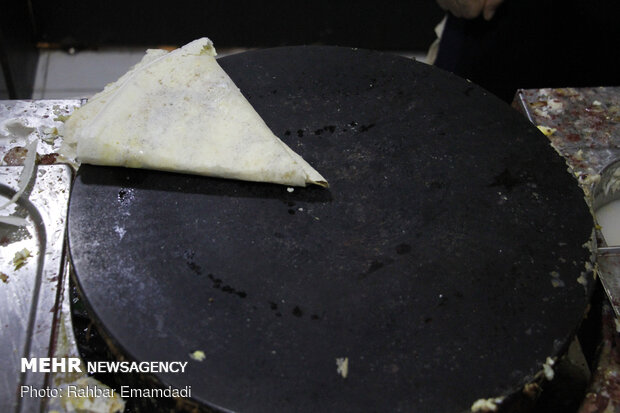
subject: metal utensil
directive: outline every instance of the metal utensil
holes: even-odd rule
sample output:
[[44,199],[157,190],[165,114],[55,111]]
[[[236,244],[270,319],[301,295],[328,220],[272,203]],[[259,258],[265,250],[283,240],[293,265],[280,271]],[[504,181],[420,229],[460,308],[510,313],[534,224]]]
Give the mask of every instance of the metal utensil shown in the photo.
[[[599,245],[596,250],[597,255],[598,273],[605,291],[617,316],[620,316],[620,245],[610,245],[606,239],[603,231],[597,226],[597,244]],[[609,164],[603,168],[600,174],[601,178],[594,186],[592,192],[592,207],[596,220],[597,211],[604,206],[619,199],[620,199],[620,159]]]

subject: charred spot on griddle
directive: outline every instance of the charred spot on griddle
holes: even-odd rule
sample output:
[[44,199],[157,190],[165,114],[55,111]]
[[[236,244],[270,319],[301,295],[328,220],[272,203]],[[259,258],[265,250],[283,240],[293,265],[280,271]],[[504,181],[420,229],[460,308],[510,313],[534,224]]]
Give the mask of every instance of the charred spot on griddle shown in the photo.
[[295,306],[292,311],[292,314],[296,317],[302,317],[303,313],[300,307],[299,306]]
[[502,186],[506,188],[506,190],[510,191],[516,186],[523,183],[520,179],[512,175],[508,169],[504,169],[504,171],[495,177],[493,182],[489,186],[493,187],[494,186]]
[[277,303],[270,301],[268,303],[271,310],[274,311],[274,315],[277,317],[281,317],[282,315],[280,311],[278,311],[278,307]]
[[124,189],[120,189],[118,193],[118,199],[121,203],[124,200],[126,195],[127,195],[127,191]]
[[[328,125],[314,131],[314,134],[318,136],[319,135],[323,134],[325,132],[334,133],[336,129],[336,126],[334,125]],[[342,130],[345,131],[346,131],[346,129]]]
[[291,215],[294,215],[295,214],[295,210],[293,209],[288,209],[288,213]]
[[183,256],[189,269],[193,272],[198,275],[202,275],[202,268],[194,262],[194,260],[195,252],[191,250],[188,250],[184,251]]
[[213,274],[207,274],[208,278],[213,282],[213,287],[219,289],[221,285],[222,281],[221,279],[217,278],[215,278]]
[[392,264],[394,261],[394,259],[387,257],[381,257],[382,262],[376,259],[371,262],[368,269],[357,278],[362,279],[363,279],[382,268],[386,265]]
[[297,136],[300,138],[303,137],[304,133],[305,132],[301,129],[300,128],[297,132]]
[[198,265],[196,264],[192,261],[188,262],[187,263],[187,264],[191,271],[198,275],[201,275],[202,273],[202,268]]
[[384,265],[382,262],[378,261],[374,260],[376,261],[372,261],[369,268],[367,272],[370,273],[374,272],[382,268]]
[[221,291],[228,294],[236,295],[241,298],[246,298],[248,294],[244,291],[240,291],[229,285],[222,285],[223,283],[222,279],[217,278],[212,274],[208,274],[207,276],[213,283],[212,287]]
[[425,186],[430,189],[437,190],[444,188],[445,184],[444,182],[433,180],[434,181],[425,182]]
[[320,320],[320,316],[316,314],[313,314],[309,317],[313,320]]
[[402,243],[396,246],[396,253],[399,255],[407,254],[407,253],[411,252],[412,247],[408,244],[404,243]]
[[291,131],[290,130],[286,130],[284,133],[284,136],[289,136],[291,135]]
[[361,132],[366,132],[375,126],[375,124],[370,124],[368,125],[362,125],[360,129]]

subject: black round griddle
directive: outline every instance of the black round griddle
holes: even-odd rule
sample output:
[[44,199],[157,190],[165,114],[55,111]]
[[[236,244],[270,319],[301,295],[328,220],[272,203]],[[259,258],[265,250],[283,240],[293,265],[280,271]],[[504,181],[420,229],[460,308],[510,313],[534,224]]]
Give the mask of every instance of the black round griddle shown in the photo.
[[[242,412],[391,411],[444,412],[468,410],[474,400],[515,393],[540,370],[547,357],[562,354],[583,316],[588,299],[587,288],[577,282],[590,253],[581,246],[591,237],[592,221],[581,192],[564,163],[541,134],[519,114],[477,86],[429,66],[389,54],[330,47],[295,47],[256,51],[223,58],[219,61],[274,132],[327,178],[331,188],[307,187],[289,192],[285,186],[150,171],[82,165],[73,188],[69,216],[70,253],[80,287],[95,318],[128,358],[140,361],[189,360],[186,374],[156,374],[161,384],[192,388],[192,398],[208,406]],[[338,358],[348,358],[347,378],[337,371]],[[196,349],[206,353],[202,363],[188,357]]]

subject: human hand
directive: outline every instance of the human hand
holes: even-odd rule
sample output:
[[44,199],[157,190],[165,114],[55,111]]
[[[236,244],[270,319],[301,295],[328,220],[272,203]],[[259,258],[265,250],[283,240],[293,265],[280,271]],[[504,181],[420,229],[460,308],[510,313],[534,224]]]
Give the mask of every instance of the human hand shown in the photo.
[[504,1],[502,0],[437,0],[437,2],[441,8],[451,13],[456,17],[462,17],[468,19],[472,19],[477,17],[482,13],[484,20],[491,20],[500,4]]

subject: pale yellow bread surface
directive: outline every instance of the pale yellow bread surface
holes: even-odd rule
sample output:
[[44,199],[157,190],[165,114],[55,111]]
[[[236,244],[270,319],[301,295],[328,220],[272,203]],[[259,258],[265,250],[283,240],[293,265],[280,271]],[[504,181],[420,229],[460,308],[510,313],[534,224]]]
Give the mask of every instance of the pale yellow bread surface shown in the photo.
[[313,184],[327,186],[327,181],[311,166],[277,137],[273,133],[217,62],[212,42],[206,38],[201,38],[169,53],[162,50],[148,50],[142,61],[115,82],[108,85],[85,105],[74,112],[65,124],[63,154],[68,157],[74,156],[82,163],[162,170],[252,181],[268,182],[294,186]]

